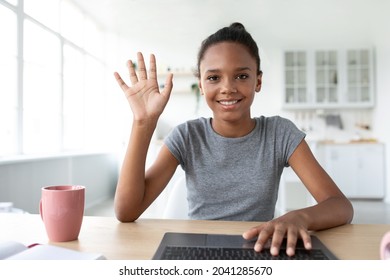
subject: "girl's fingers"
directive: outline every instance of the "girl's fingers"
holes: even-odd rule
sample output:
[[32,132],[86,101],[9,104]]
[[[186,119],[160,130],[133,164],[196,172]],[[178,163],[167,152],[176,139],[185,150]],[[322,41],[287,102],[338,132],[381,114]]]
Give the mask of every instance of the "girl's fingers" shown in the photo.
[[157,80],[157,75],[156,64],[156,60],[154,55],[152,54],[150,55],[149,72],[149,78],[152,79]]
[[129,88],[125,82],[123,80],[120,75],[116,72],[114,73],[114,77],[115,77],[118,84],[124,92]]
[[137,54],[138,64],[138,68],[139,80],[146,80],[147,78],[147,73],[145,64],[143,56],[141,52],[138,52]]
[[256,242],[254,246],[254,250],[258,252],[260,252],[264,247],[267,243],[273,231],[268,228],[267,228],[264,223],[263,225],[252,228],[249,230],[243,233],[243,238],[247,240],[249,240],[253,238],[256,238]]
[[255,227],[253,228],[252,228],[243,233],[243,238],[247,240],[249,240],[253,238],[258,237],[258,236],[260,232],[261,231],[257,228],[259,227]]
[[291,230],[287,232],[287,243],[286,252],[288,256],[292,256],[295,254],[295,250],[296,246],[299,236],[298,236],[296,231],[293,231]]
[[161,93],[166,96],[168,95],[169,96],[173,87],[173,75],[171,72],[167,77],[165,82],[163,91]]
[[129,70],[129,74],[130,80],[133,86],[134,85],[138,82],[138,79],[135,71],[133,62],[130,59],[127,64]]
[[310,233],[305,230],[301,230],[300,233],[300,235],[304,244],[305,249],[309,250],[312,249],[312,245]]

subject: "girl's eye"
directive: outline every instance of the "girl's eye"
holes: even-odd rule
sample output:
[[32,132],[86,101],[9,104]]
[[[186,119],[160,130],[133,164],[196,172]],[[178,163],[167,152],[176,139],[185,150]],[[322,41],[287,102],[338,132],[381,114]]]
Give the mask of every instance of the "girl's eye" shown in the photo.
[[249,76],[246,74],[241,74],[237,76],[237,79],[243,80],[248,78]]
[[210,76],[206,78],[208,79],[206,80],[212,81],[216,81],[220,78],[217,76]]

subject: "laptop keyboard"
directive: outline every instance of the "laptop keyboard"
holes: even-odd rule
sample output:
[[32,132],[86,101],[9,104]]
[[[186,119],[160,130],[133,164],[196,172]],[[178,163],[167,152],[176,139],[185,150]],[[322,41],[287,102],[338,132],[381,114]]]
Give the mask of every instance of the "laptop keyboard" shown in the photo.
[[294,257],[289,257],[284,250],[281,249],[278,256],[272,256],[269,250],[262,250],[261,252],[257,252],[252,249],[238,248],[225,248],[203,247],[187,247],[167,246],[163,253],[162,259],[169,260],[328,260],[327,256],[322,251],[317,249],[313,249],[309,251],[304,249],[296,249]]

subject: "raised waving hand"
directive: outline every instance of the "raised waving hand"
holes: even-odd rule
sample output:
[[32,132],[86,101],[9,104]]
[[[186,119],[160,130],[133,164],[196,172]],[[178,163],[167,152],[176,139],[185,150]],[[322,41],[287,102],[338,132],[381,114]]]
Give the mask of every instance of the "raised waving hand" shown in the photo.
[[139,121],[150,119],[158,119],[165,107],[169,99],[173,85],[172,81],[173,79],[173,75],[169,74],[166,79],[164,88],[160,93],[160,91],[157,79],[156,60],[153,54],[150,55],[150,60],[149,71],[147,71],[142,53],[137,53],[138,69],[137,74],[134,68],[133,62],[130,59],[127,64],[129,71],[131,86],[128,86],[117,72],[113,73],[119,85],[123,91],[129,103],[134,116],[134,120]]

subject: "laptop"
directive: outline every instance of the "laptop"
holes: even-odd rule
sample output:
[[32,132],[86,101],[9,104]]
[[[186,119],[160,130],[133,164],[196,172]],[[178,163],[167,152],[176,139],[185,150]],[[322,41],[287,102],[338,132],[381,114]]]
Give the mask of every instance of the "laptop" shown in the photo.
[[209,234],[203,234],[167,232],[161,241],[153,257],[153,260],[258,260],[325,260],[333,260],[337,259],[333,253],[314,235],[311,236],[312,244],[312,250],[305,250],[302,240],[298,240],[295,252],[295,256],[289,257],[286,253],[286,237],[282,245],[278,256],[271,256],[269,248],[270,243],[260,252],[255,252],[253,248],[256,240],[247,241],[241,235]]

